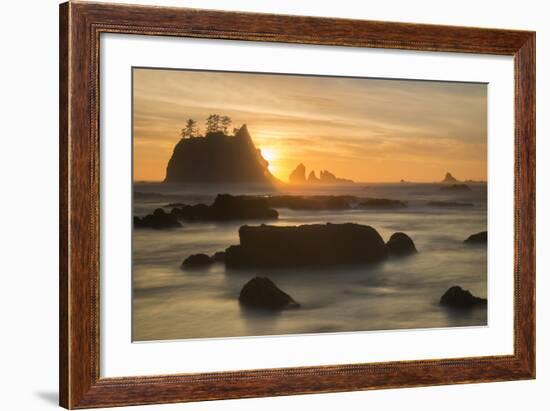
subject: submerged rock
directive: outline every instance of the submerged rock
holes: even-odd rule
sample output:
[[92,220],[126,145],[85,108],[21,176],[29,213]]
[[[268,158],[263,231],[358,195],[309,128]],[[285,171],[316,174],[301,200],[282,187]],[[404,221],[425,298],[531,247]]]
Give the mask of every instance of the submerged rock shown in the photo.
[[319,224],[295,226],[242,226],[239,230],[240,244],[229,247],[226,251],[225,262],[226,266],[237,268],[260,267],[277,267],[322,266],[344,264],[372,263],[384,260],[387,255],[386,247],[380,234],[371,226],[347,223],[345,224]]
[[442,207],[470,207],[474,205],[471,203],[456,202],[448,201],[431,201],[427,203],[429,206]]
[[391,236],[389,240],[386,244],[386,246],[390,255],[402,256],[417,253],[417,250],[411,238],[407,234],[400,232],[396,232]]
[[239,301],[241,305],[248,307],[275,310],[279,310],[291,308],[297,308],[301,306],[290,296],[278,288],[269,278],[263,277],[255,277],[244,285],[239,296]]
[[134,216],[133,221],[134,228],[142,228],[163,229],[181,227],[181,225],[178,220],[174,215],[166,213],[162,208],[157,208],[153,213],[146,216],[142,218]]
[[467,191],[471,191],[471,189],[468,185],[464,184],[452,184],[452,185],[440,187],[440,190],[447,191],[458,192]]
[[274,208],[287,208],[295,210],[343,210],[351,208],[351,203],[358,200],[355,196],[343,195],[334,196],[330,195],[306,196],[280,195],[282,196],[272,196],[267,198],[269,205]]
[[367,198],[359,203],[359,206],[369,208],[402,208],[407,207],[407,203],[400,200],[380,198]]
[[470,235],[464,242],[470,244],[487,244],[487,231],[483,231],[478,233]]
[[214,261],[212,258],[205,254],[200,253],[192,255],[185,259],[181,265],[181,269],[193,269],[204,268],[212,264]]
[[454,308],[464,308],[483,307],[487,305],[487,299],[480,298],[472,295],[470,291],[462,289],[460,286],[453,286],[446,291],[440,300],[440,305],[442,305]]

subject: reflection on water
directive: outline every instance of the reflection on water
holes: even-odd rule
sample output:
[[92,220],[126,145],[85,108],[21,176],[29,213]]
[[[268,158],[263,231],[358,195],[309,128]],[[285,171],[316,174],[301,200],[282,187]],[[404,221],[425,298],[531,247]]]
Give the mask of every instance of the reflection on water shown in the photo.
[[[340,267],[336,269],[285,269],[226,270],[223,264],[217,263],[204,271],[181,271],[180,264],[187,256],[199,252],[212,254],[238,242],[238,228],[243,223],[187,223],[182,228],[163,231],[137,229],[134,233],[133,277],[133,336],[136,341],[151,340],[352,331],[483,325],[487,324],[487,310],[480,308],[467,311],[452,311],[438,306],[439,298],[451,285],[459,285],[481,298],[487,295],[487,252],[485,246],[468,246],[462,242],[469,235],[486,229],[486,185],[474,185],[472,193],[443,193],[434,185],[400,185],[396,184],[346,187],[345,193],[366,197],[381,197],[407,200],[409,207],[396,210],[359,210],[308,212],[279,209],[280,219],[269,224],[290,225],[332,222],[354,222],[374,226],[386,241],[395,231],[404,231],[413,238],[419,254],[403,258],[393,258],[375,265]],[[301,304],[301,308],[274,313],[240,308],[237,300],[241,287],[254,276],[267,276]],[[160,193],[161,195],[135,196],[135,214],[140,215],[173,201],[192,203],[212,201],[217,191],[197,190],[171,186],[136,184],[135,191]],[[474,206],[461,209],[428,207],[426,203],[433,200],[472,202]],[[336,187],[330,190],[317,188],[308,194],[337,194],[345,188]]]

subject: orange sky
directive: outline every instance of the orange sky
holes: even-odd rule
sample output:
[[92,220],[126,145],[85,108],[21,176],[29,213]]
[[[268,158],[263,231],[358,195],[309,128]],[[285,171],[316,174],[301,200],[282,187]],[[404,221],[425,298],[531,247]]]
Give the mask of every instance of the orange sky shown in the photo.
[[237,128],[245,122],[256,145],[270,162],[270,169],[275,176],[286,182],[292,170],[301,162],[310,170],[326,169],[340,177],[364,182],[421,181],[439,181],[448,170],[459,179],[487,180],[487,93],[485,84],[368,79],[172,70],[134,69],[134,180],[161,181],[165,176],[166,166],[186,119],[195,118],[204,131],[204,121],[211,112],[230,116]]

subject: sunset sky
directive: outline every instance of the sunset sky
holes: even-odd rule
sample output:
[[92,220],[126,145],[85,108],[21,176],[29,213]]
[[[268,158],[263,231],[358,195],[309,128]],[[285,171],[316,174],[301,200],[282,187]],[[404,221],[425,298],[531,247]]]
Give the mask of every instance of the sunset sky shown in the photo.
[[269,162],[271,173],[286,182],[290,172],[301,162],[308,171],[326,169],[340,177],[364,182],[421,181],[439,181],[448,170],[458,179],[487,180],[487,97],[485,84],[458,83],[258,74],[140,69],[134,69],[134,180],[159,181],[164,180],[167,163],[180,136],[180,131],[189,117],[197,120],[203,132],[205,118],[212,113],[231,116],[234,128],[246,123],[254,141]]

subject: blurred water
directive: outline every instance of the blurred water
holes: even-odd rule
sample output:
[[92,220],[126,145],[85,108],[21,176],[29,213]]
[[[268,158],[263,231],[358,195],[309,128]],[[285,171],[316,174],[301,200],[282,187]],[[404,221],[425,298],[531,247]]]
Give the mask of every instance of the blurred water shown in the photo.
[[[226,270],[223,264],[215,264],[205,271],[181,271],[180,264],[187,256],[199,252],[212,254],[238,242],[238,229],[244,222],[216,223],[187,223],[182,228],[170,230],[135,230],[133,236],[133,337],[135,341],[153,340],[286,334],[487,325],[487,309],[458,312],[439,307],[439,297],[451,286],[459,285],[480,297],[487,296],[487,247],[466,245],[462,241],[472,233],[487,230],[486,185],[471,184],[472,191],[452,193],[441,191],[436,184],[373,184],[367,186],[357,184],[331,187],[314,187],[286,190],[291,194],[350,194],[359,196],[399,199],[409,202],[407,208],[392,210],[363,210],[310,212],[279,209],[280,219],[268,224],[285,225],[349,222],[371,225],[387,240],[396,231],[406,232],[414,240],[419,254],[403,258],[391,258],[382,263],[369,266],[340,267],[336,269],[296,270]],[[134,214],[142,215],[171,202],[210,203],[218,192],[228,191],[213,187],[197,188],[156,184],[135,184]],[[267,276],[302,305],[300,309],[273,313],[240,308],[237,297],[243,285],[254,276]],[[439,208],[426,205],[428,201],[453,201],[474,203],[473,207]],[[268,194],[261,188],[242,187],[232,190],[232,194]]]

